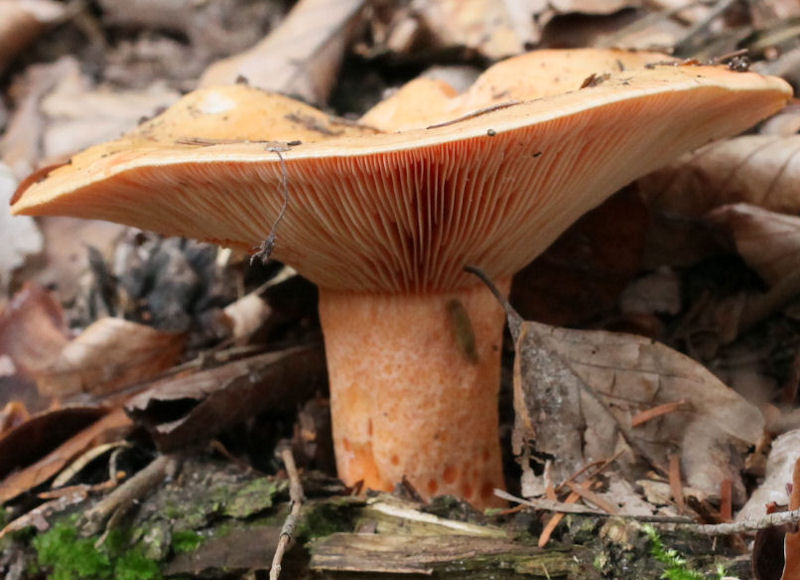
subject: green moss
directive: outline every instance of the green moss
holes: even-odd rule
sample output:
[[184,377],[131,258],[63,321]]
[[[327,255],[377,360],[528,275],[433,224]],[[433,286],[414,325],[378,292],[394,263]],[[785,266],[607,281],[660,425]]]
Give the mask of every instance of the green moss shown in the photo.
[[34,537],[32,544],[36,551],[38,564],[42,567],[50,570],[48,577],[54,580],[80,580],[87,579],[157,580],[162,577],[156,563],[148,559],[137,549],[127,549],[127,541],[123,534],[116,531],[109,533],[105,540],[99,547],[95,546],[97,538],[81,538],[74,524],[74,518],[56,523],[49,531]]
[[189,552],[193,551],[199,547],[203,543],[204,539],[201,535],[194,531],[190,530],[186,530],[182,531],[174,532],[172,539],[172,548],[176,553]]
[[[666,567],[661,577],[668,580],[706,580],[706,575],[691,569],[686,559],[678,552],[672,548],[667,548],[664,544],[660,536],[652,525],[646,525],[642,528],[649,538],[651,543],[651,555]],[[711,578],[719,579],[724,576],[724,569],[718,567],[717,571]]]
[[277,481],[264,477],[252,481],[237,491],[224,508],[225,515],[236,518],[245,518],[262,511],[271,508],[278,493],[286,490],[286,481]]
[[297,536],[304,540],[327,536],[336,532],[351,531],[354,525],[354,511],[352,503],[345,500],[340,502],[329,500],[318,504],[312,503],[306,504],[297,528]]
[[114,571],[114,576],[115,580],[156,580],[162,578],[158,564],[144,556],[139,550],[128,550],[120,555],[115,562]]

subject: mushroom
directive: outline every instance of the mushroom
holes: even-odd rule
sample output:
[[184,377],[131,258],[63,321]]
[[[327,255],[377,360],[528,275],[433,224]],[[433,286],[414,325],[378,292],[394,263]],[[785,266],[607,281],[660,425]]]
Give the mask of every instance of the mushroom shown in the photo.
[[[340,478],[350,484],[363,480],[367,487],[387,491],[405,477],[422,495],[456,494],[482,507],[499,503],[492,490],[503,485],[497,414],[503,313],[490,292],[462,270],[466,264],[481,267],[506,292],[512,275],[538,255],[576,219],[623,185],[707,141],[739,132],[781,108],[792,92],[783,80],[714,67],[661,65],[613,73],[602,81],[578,90],[493,106],[498,91],[487,90],[480,110],[469,115],[447,101],[460,98],[443,87],[437,105],[444,124],[387,133],[335,119],[291,99],[241,86],[204,89],[188,95],[169,110],[119,140],[81,152],[66,165],[20,187],[11,210],[17,214],[58,214],[116,221],[168,234],[194,237],[244,249],[254,248],[266,237],[284,205],[280,186],[285,171],[290,192],[287,212],[277,228],[275,254],[319,286],[319,306],[329,370],[335,449]],[[514,60],[496,66],[518,67]]]

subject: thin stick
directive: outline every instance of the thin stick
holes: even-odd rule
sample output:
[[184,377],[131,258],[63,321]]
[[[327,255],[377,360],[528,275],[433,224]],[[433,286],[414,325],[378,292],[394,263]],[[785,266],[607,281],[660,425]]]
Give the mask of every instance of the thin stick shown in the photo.
[[272,226],[267,238],[260,244],[258,251],[251,256],[250,264],[252,266],[255,261],[259,259],[264,263],[268,261],[275,246],[277,228],[279,224],[283,219],[287,210],[289,202],[288,173],[286,162],[281,153],[282,149],[277,147],[272,147],[269,150],[277,155],[280,161],[281,173],[281,191],[283,195],[283,203],[278,215]]
[[278,544],[273,558],[269,576],[269,580],[278,580],[281,570],[281,564],[284,554],[291,546],[294,540],[295,531],[304,496],[303,490],[291,449],[287,447],[280,454],[286,469],[290,484],[289,492],[291,508],[282,527]]
[[[772,513],[759,518],[742,520],[737,522],[716,524],[698,524],[690,521],[685,517],[650,515],[630,515],[622,514],[615,517],[627,520],[649,522],[659,526],[664,526],[674,530],[684,530],[702,535],[713,536],[729,535],[757,531],[768,528],[800,522],[800,509],[796,510]],[[504,499],[534,508],[565,513],[575,513],[603,517],[607,517],[611,515],[596,509],[587,507],[546,500],[527,500],[520,498],[496,488],[495,495]]]
[[510,101],[503,102],[485,107],[451,120],[427,126],[426,129],[432,129],[447,126],[483,115],[490,112],[507,108],[522,103],[518,100],[508,100]]
[[[98,533],[106,522],[113,517],[115,522],[141,499],[162,482],[165,478],[173,476],[180,466],[180,459],[175,455],[165,454],[159,456],[143,469],[139,471],[91,509],[84,513],[81,526],[84,532],[90,535]],[[107,525],[107,530],[111,528]]]

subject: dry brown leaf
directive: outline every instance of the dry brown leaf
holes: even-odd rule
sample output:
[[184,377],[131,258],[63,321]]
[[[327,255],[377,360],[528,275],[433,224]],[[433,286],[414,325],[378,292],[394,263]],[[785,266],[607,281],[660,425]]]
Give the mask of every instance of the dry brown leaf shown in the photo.
[[[530,7],[526,2],[520,7],[510,3],[514,13],[512,18],[506,2],[501,2],[494,0],[424,0],[413,3],[413,9],[425,28],[430,31],[436,44],[441,47],[463,47],[477,51],[485,57],[494,60],[523,53],[525,41],[538,40],[538,31],[528,30],[526,34],[520,29],[521,23],[529,23],[532,27],[534,20],[534,14],[528,11]],[[526,35],[521,39],[518,35],[518,30]],[[534,6],[535,10],[543,7]]]
[[43,237],[32,217],[27,217],[21,220],[10,216],[9,209],[9,202],[18,184],[17,180],[8,166],[0,162],[0,309],[4,303],[12,272],[24,263],[26,257],[41,252],[43,245]]
[[19,279],[31,280],[50,289],[62,304],[74,304],[87,283],[91,283],[91,272],[87,239],[102,256],[109,258],[128,228],[116,223],[63,217],[47,216],[36,221],[44,238],[44,249],[38,259],[27,262],[17,273]]
[[730,231],[738,252],[749,266],[757,272],[769,285],[774,285],[787,276],[795,272],[800,264],[800,217],[777,213],[752,205],[742,203],[720,207],[709,214],[709,218],[715,223],[723,226]]
[[[786,533],[784,544],[784,549],[785,563],[781,580],[797,580],[800,576],[800,532],[796,531]],[[792,476],[792,487],[788,509],[793,510],[800,508],[800,458],[795,463]]]
[[[132,423],[122,409],[115,409],[65,441],[39,460],[18,470],[13,472],[0,482],[0,503],[3,503],[43,483],[56,474],[78,455],[95,446],[125,437],[132,427]],[[102,411],[95,409],[95,414]]]
[[736,516],[737,521],[762,517],[766,506],[771,503],[782,505],[788,504],[787,483],[792,482],[792,475],[794,466],[800,457],[800,430],[795,430],[783,434],[774,440],[767,461],[765,478],[758,487],[751,495],[747,502]]
[[63,17],[65,12],[65,7],[62,3],[49,0],[0,0],[0,74],[15,56],[50,25]]
[[92,406],[73,406],[50,409],[33,415],[15,427],[7,431],[0,440],[0,479],[13,471],[24,467],[33,463],[62,443],[100,418],[106,413],[104,409]]
[[300,0],[277,29],[273,30],[264,40],[245,52],[217,62],[210,66],[202,76],[199,85],[203,87],[234,83],[244,78],[248,84],[267,90],[295,95],[314,103],[325,103],[335,80],[356,17],[364,4],[364,0]]
[[598,15],[611,14],[626,8],[637,7],[641,4],[638,0],[549,0],[549,5],[559,13],[571,13],[594,14]]
[[95,395],[105,395],[131,384],[151,378],[174,365],[182,352],[185,337],[180,334],[162,332],[147,326],[117,318],[102,318],[89,326],[77,337],[64,346],[57,357],[33,371],[40,391],[53,396],[65,397],[83,392]]
[[64,57],[53,63],[31,66],[14,85],[13,92],[17,94],[17,105],[6,132],[0,141],[0,156],[13,171],[17,179],[21,180],[37,167],[61,161],[76,151],[117,136],[134,127],[144,117],[150,116],[160,108],[168,106],[180,95],[160,82],[140,91],[113,91],[107,88],[97,88],[87,76],[83,74],[77,61],[70,57]]
[[794,100],[778,113],[764,122],[759,131],[762,135],[771,135],[787,137],[800,132],[800,101]]
[[[299,404],[308,399],[324,384],[325,370],[324,356],[319,346],[293,348],[283,351],[269,353],[237,361],[187,376],[164,380],[129,400],[126,407],[133,418],[148,429],[162,451],[169,451],[196,441],[210,438],[222,430],[268,409],[283,408],[295,409]],[[174,406],[179,401],[188,409],[184,416],[175,417]]]
[[68,156],[75,152],[101,142],[116,138],[121,134],[135,127],[144,117],[148,117],[176,101],[180,95],[177,91],[170,89],[162,82],[156,82],[141,90],[114,91],[106,87],[95,87],[91,80],[76,67],[70,67],[53,88],[42,96],[39,106],[40,114],[46,119],[46,128],[42,136],[42,157],[45,164]]
[[745,202],[775,211],[794,213],[800,212],[800,196],[797,185],[800,180],[800,135],[785,137],[766,135],[740,137],[710,144],[684,156],[674,163],[653,173],[639,181],[641,191],[653,209],[688,216],[699,216],[721,205]]
[[60,305],[50,294],[37,284],[28,283],[13,298],[0,314],[0,354],[7,355],[13,362],[15,371],[31,377],[38,367],[54,359],[69,340],[69,336],[64,313]]
[[[764,422],[759,410],[729,389],[697,362],[659,343],[638,336],[597,331],[583,331],[560,329],[522,320],[515,312],[509,310],[509,324],[515,339],[516,355],[514,377],[516,424],[514,438],[515,453],[523,452],[526,441],[532,441],[535,452],[553,457],[550,473],[556,483],[592,461],[609,458],[626,447],[665,473],[671,453],[680,452],[681,468],[688,485],[717,494],[722,478],[736,482],[737,500],[744,499],[744,489],[736,466],[738,454],[735,448],[757,442],[762,435]],[[644,410],[674,401],[686,401],[690,408],[662,415],[637,427],[631,427],[633,417]]]
[[58,83],[59,79],[80,67],[72,57],[64,57],[52,63],[34,65],[28,68],[22,77],[16,80],[10,91],[15,96],[16,106],[0,142],[0,156],[5,164],[9,166],[17,180],[21,180],[28,176],[42,161],[41,141],[46,127],[46,121],[39,108],[41,99]]

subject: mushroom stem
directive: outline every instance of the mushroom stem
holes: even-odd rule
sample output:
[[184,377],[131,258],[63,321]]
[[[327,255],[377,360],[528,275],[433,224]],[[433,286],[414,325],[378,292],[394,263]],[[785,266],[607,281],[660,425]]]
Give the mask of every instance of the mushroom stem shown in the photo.
[[[367,488],[389,491],[405,477],[424,498],[450,493],[470,500],[477,508],[504,504],[493,495],[494,488],[505,488],[498,434],[498,398],[504,314],[494,295],[482,284],[454,291],[422,294],[360,294],[321,289],[319,305],[329,371],[334,442],[339,476],[349,485],[362,480]],[[510,277],[497,284],[507,294]]]

